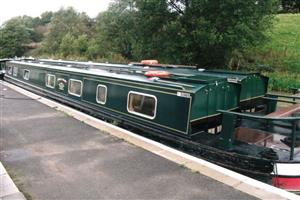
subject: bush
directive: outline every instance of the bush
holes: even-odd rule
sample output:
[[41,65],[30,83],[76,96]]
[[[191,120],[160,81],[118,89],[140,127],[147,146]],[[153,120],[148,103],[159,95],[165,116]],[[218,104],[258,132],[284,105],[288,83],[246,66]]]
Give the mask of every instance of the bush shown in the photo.
[[280,72],[274,72],[272,73],[265,73],[265,75],[269,77],[269,90],[283,91],[288,92],[290,87],[299,88],[300,88],[300,74],[298,73]]

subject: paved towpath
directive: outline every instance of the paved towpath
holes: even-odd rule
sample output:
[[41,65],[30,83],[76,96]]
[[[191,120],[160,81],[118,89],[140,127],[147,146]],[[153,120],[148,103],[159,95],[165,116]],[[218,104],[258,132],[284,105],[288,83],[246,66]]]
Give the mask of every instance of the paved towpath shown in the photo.
[[18,93],[6,87],[0,83],[0,118],[0,155],[1,161],[19,188],[27,198],[38,199],[186,199],[256,199],[251,196],[215,180],[194,172],[168,160],[91,127],[65,114]]

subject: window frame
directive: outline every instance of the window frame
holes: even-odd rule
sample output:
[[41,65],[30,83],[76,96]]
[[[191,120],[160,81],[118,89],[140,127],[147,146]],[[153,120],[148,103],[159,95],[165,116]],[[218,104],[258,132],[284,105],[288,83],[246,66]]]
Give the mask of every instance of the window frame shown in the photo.
[[[129,90],[127,97],[127,111],[132,114],[146,118],[151,119],[153,120],[156,116],[157,112],[157,97],[154,95],[149,94],[140,92],[130,91]],[[129,110],[129,104],[130,94],[134,94],[150,97],[154,98],[155,101],[154,114],[155,115],[151,116],[137,112],[133,110],[134,111]]]
[[[13,66],[12,69],[12,76],[17,77],[18,75],[19,68],[17,66]],[[16,69],[16,70],[15,71],[15,69]],[[16,72],[16,73],[15,74],[15,72]]]
[[13,73],[13,66],[7,66],[7,74],[12,75]]
[[[46,85],[45,83],[46,87],[54,89],[56,84],[56,75],[52,74],[46,74]],[[48,84],[48,76],[52,77],[50,76],[54,77],[54,85],[53,86],[49,85]]]
[[[103,105],[106,104],[107,98],[107,86],[102,84],[98,84],[96,90],[96,102]],[[104,87],[105,89],[105,101],[103,102],[98,100],[98,88],[100,87]]]
[[[69,79],[68,82],[68,94],[79,97],[83,96],[82,95],[83,85],[83,81],[76,79]],[[78,82],[80,82],[81,86],[80,91],[80,95],[70,92],[71,81]]]
[[[23,74],[23,79],[25,80],[29,80],[30,78],[30,70],[26,69],[24,69]],[[26,70],[28,73],[28,78],[29,79],[25,78],[25,74]]]

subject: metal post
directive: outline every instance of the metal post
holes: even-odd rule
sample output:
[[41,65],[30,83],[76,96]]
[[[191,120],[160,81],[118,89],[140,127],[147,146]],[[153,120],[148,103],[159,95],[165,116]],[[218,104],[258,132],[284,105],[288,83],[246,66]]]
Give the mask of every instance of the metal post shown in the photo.
[[[293,90],[293,95],[296,95],[297,91],[298,90]],[[296,101],[296,98],[293,98],[293,101]]]
[[[294,96],[299,92],[300,92],[300,89],[298,88],[289,88],[291,89]],[[296,102],[296,98],[292,98],[294,102],[295,100]]]
[[219,145],[224,149],[228,149],[232,148],[232,145],[234,141],[234,137],[233,139],[235,128],[237,116],[233,114],[227,113],[223,113],[222,122],[222,129],[219,140]]
[[294,150],[296,138],[296,121],[292,121],[292,128],[291,143],[290,156],[290,160],[293,160],[294,156]]
[[277,97],[273,96],[270,97],[274,99],[269,99],[267,102],[267,114],[271,113],[275,111],[277,107],[277,99],[278,101]]

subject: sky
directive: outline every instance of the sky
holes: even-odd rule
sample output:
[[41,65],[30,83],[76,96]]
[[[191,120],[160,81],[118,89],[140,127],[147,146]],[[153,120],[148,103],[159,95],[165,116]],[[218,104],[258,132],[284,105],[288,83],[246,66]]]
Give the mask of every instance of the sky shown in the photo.
[[56,11],[63,7],[68,7],[72,6],[76,10],[80,12],[85,12],[91,17],[96,17],[98,13],[107,9],[109,4],[113,0],[1,0],[0,19],[0,26],[4,22],[13,17],[22,15],[26,15],[34,17],[40,16],[43,12],[48,11]]

